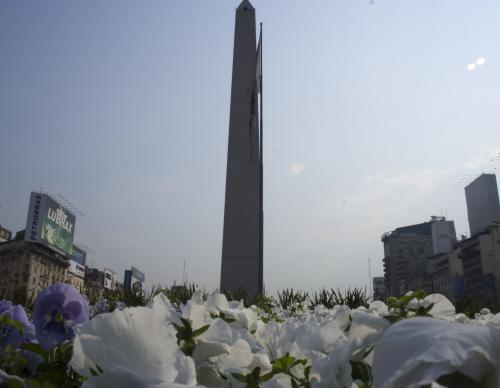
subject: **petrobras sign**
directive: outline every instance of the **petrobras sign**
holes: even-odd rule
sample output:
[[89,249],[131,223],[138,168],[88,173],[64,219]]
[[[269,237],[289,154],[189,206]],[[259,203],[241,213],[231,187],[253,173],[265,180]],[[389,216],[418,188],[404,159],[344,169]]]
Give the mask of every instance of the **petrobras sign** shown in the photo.
[[109,290],[115,290],[116,282],[116,273],[113,271],[109,269],[105,268],[104,271],[104,288],[108,289]]
[[125,271],[124,282],[124,287],[125,289],[134,290],[143,290],[144,288],[145,276],[143,272],[134,267],[131,267],[131,269]]
[[62,253],[62,254],[71,256],[73,253],[73,242],[76,217],[70,211],[54,200],[47,194],[32,192],[30,198],[25,234],[25,240],[31,242],[41,243],[50,247]]

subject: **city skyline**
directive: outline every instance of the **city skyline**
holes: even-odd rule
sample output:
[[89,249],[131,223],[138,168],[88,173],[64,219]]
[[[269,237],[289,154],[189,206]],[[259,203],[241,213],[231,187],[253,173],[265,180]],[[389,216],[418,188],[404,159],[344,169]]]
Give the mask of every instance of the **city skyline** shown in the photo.
[[[427,221],[432,214],[454,220],[459,235],[469,231],[462,177],[469,183],[475,176],[498,167],[500,148],[497,111],[500,51],[496,42],[500,5],[484,3],[482,8],[462,2],[396,4],[385,2],[318,3],[314,8],[298,2],[268,4],[261,0],[252,2],[266,30],[266,93],[265,252],[265,286],[271,289],[288,287],[312,289],[322,286],[369,286],[367,258],[372,258],[372,275],[381,275],[383,251],[380,235],[397,227]],[[181,281],[184,259],[188,264],[189,280],[212,289],[219,285],[234,16],[238,1],[209,3],[153,2],[143,7],[131,2],[90,3],[69,5],[59,0],[41,3],[0,3],[0,28],[1,38],[0,90],[0,224],[14,231],[24,229],[30,192],[42,188],[53,195],[62,194],[86,214],[76,219],[75,240],[93,249],[87,262],[121,272],[135,264],[147,274],[148,283]]]

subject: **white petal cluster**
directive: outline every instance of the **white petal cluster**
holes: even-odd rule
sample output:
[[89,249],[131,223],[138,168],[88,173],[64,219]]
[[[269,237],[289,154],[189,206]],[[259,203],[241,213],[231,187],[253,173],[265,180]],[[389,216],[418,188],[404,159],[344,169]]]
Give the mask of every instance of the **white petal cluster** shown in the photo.
[[[161,293],[146,307],[134,307],[98,315],[77,329],[71,366],[87,378],[84,387],[207,387],[244,387],[245,383],[237,379],[237,375],[249,375],[259,366],[261,377],[273,371],[273,361],[287,355],[306,361],[293,367],[291,374],[303,378],[307,372],[312,387],[353,388],[363,385],[360,381],[353,381],[353,364],[360,363],[371,368],[374,388],[418,387],[425,385],[440,386],[436,381],[443,376],[459,373],[488,387],[500,387],[500,380],[497,370],[500,365],[500,314],[495,315],[485,308],[472,319],[456,313],[453,305],[443,295],[433,294],[421,299],[414,298],[407,303],[408,313],[402,314],[403,318],[392,325],[387,317],[396,312],[380,301],[372,302],[368,308],[351,309],[346,306],[336,306],[331,309],[320,306],[312,309],[302,306],[293,306],[293,312],[275,310],[274,319],[267,320],[264,313],[254,306],[246,309],[242,302],[228,301],[223,294],[214,294],[204,300],[200,293],[196,293],[185,305],[175,306]],[[191,356],[185,355],[178,344],[176,326],[181,325],[181,318],[189,322],[193,331],[201,332],[195,339],[195,349]],[[292,387],[291,376],[279,372],[260,384],[261,388]],[[408,318],[424,308],[428,317]]]

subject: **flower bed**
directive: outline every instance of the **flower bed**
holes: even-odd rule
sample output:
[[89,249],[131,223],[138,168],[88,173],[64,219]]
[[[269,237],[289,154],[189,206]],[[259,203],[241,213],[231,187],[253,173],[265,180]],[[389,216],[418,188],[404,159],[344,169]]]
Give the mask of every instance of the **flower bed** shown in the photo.
[[23,307],[7,301],[0,302],[1,346],[1,362],[0,381],[12,387],[195,387],[369,387],[472,386],[498,387],[500,382],[496,372],[500,361],[500,314],[495,315],[484,309],[472,319],[456,313],[452,304],[442,295],[413,293],[400,298],[390,298],[387,305],[379,301],[354,309],[341,304],[329,309],[319,305],[310,310],[303,302],[286,309],[265,310],[255,306],[245,307],[242,301],[228,301],[222,293],[204,296],[196,291],[185,304],[173,304],[164,293],[159,293],[146,306],[130,307],[119,306],[110,313],[108,301],[100,301],[90,308],[86,299],[67,284],[53,284],[36,299],[30,320]]

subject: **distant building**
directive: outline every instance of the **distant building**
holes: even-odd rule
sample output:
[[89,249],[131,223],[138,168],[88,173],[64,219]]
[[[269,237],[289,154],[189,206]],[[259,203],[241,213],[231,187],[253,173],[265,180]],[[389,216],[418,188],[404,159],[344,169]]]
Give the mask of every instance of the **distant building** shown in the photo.
[[460,257],[460,248],[458,248],[453,251],[448,253],[442,253],[430,258],[431,265],[430,274],[432,282],[432,292],[443,294],[450,300],[454,302],[464,296],[465,290],[462,261]]
[[422,290],[429,293],[432,291],[432,265],[428,257],[425,262],[421,265],[415,268],[414,272],[409,275],[408,280],[407,287],[405,291],[416,290]]
[[471,236],[475,235],[496,222],[500,222],[500,205],[496,178],[495,174],[482,174],[467,186],[465,187],[465,191],[470,232]]
[[0,242],[4,242],[10,240],[12,237],[12,232],[9,230],[5,228],[0,225]]
[[428,259],[436,254],[448,252],[452,250],[456,240],[455,230],[453,221],[448,221],[443,217],[437,217],[433,216],[429,222],[396,228],[394,231],[383,234],[381,240],[384,245],[384,278],[386,294],[396,296],[401,295],[410,290],[422,289],[427,290],[432,287],[432,279]]
[[404,294],[408,288],[411,275],[415,273],[417,269],[423,265],[428,257],[432,255],[433,250],[432,239],[432,233],[430,223],[424,223],[398,228],[391,232],[385,233],[381,238],[384,245],[384,275],[386,292],[392,296],[396,296]]
[[460,252],[460,258],[462,261],[464,276],[464,286],[466,295],[483,297],[483,298],[500,299],[500,224],[493,224],[470,238],[460,242],[459,246]]
[[85,266],[73,260],[68,260],[69,265],[67,273],[67,282],[72,285],[81,293],[85,293]]
[[386,296],[385,294],[385,290],[384,277],[373,277],[373,300],[381,300]]
[[24,241],[24,233],[18,233],[14,239],[0,243],[0,298],[10,298],[15,294],[20,295],[28,300],[32,300],[45,288],[53,283],[60,282],[65,282],[67,278],[67,269],[69,265],[65,257],[43,245]]
[[85,292],[91,301],[96,300],[102,299],[104,295],[104,272],[96,268],[87,268],[85,272],[85,278],[84,282],[85,288]]
[[454,248],[457,242],[455,229],[454,222],[447,220],[443,217],[431,216],[431,229],[432,235],[433,253],[434,255],[451,252]]

